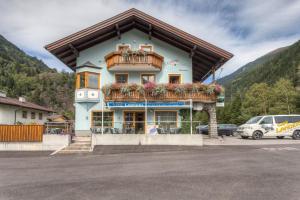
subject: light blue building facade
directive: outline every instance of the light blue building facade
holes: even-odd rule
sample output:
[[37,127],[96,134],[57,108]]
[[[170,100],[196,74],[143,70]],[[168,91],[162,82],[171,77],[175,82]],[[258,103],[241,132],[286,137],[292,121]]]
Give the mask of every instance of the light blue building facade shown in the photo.
[[230,53],[178,29],[135,9],[131,9],[93,26],[73,34],[46,46],[45,48],[67,65],[76,73],[75,108],[75,135],[88,135],[94,132],[123,134],[148,134],[154,130],[159,133],[183,133],[181,129],[185,117],[181,114],[181,110],[207,110],[210,117],[210,132],[216,132],[216,118],[215,114],[216,88],[198,83],[214,73],[219,67],[232,57]]
[[[169,75],[179,75],[182,83],[192,83],[192,60],[188,53],[155,38],[149,39],[148,35],[136,29],[133,29],[121,35],[121,39],[113,38],[80,52],[77,60],[78,66],[84,66],[85,63],[89,62],[98,67],[83,67],[76,69],[76,73],[91,72],[99,74],[100,82],[100,88],[107,84],[111,84],[116,82],[115,78],[116,74],[128,74],[128,83],[134,83],[139,84],[142,82],[141,75],[146,74],[151,74],[155,75],[155,83],[169,83]],[[142,71],[132,71],[128,72],[127,69],[115,71],[108,71],[105,56],[112,52],[118,50],[119,45],[128,45],[132,51],[139,50],[144,45],[151,46],[156,53],[164,57],[161,71],[156,72]],[[79,101],[81,100],[75,101],[75,131],[78,133],[83,133],[90,132],[91,127],[93,127],[93,113],[102,111],[102,101],[106,112],[113,111],[114,127],[121,130],[125,121],[124,116],[124,111],[129,111],[131,110],[145,112],[144,106],[135,107],[136,105],[114,108],[110,108],[105,103],[103,97],[104,94],[99,90],[100,98],[93,102]],[[179,109],[188,109],[188,105],[174,106],[165,104],[159,108],[151,107],[147,110],[147,120],[149,125],[153,125],[155,122],[154,114],[161,110],[165,112],[169,110],[172,111],[171,116],[175,112],[177,120],[176,125],[180,127],[180,122]]]

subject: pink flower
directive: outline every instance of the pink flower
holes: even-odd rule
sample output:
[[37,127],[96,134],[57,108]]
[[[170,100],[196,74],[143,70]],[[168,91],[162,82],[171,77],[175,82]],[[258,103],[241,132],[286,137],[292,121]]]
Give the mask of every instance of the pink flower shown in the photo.
[[156,86],[156,84],[152,82],[146,82],[148,83],[144,84],[144,89],[149,91],[154,89]]

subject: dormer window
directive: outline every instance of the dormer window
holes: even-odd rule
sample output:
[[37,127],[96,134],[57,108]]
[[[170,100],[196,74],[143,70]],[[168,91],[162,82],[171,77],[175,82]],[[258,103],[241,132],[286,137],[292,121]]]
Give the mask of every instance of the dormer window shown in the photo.
[[76,88],[79,89],[83,88],[98,89],[100,88],[100,75],[99,73],[87,72],[79,72],[81,73],[77,73]]

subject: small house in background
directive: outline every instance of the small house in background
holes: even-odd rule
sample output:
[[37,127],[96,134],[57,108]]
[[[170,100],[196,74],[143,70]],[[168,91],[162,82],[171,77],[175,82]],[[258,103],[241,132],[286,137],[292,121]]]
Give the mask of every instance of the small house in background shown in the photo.
[[52,115],[51,115],[47,117],[49,123],[50,122],[59,122],[57,123],[68,122],[70,120],[67,116],[58,114],[54,114]]
[[29,102],[28,103],[24,97],[19,97],[19,99],[11,98],[6,96],[5,92],[0,92],[0,124],[8,125],[21,124],[44,124],[47,120],[47,118],[50,114],[54,112],[52,109],[48,108]]
[[67,117],[67,116],[59,114],[53,114],[47,117],[48,121],[45,123],[46,129],[46,133],[51,134],[69,134],[73,133],[73,123],[74,121]]

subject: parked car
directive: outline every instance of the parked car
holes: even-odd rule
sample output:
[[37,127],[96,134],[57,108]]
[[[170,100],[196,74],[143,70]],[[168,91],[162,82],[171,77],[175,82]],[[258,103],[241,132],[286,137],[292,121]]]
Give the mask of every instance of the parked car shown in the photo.
[[[229,136],[234,136],[234,133],[237,131],[238,127],[237,125],[233,124],[218,124],[218,135],[220,136],[224,135]],[[208,135],[208,125],[201,125],[196,127],[197,133],[201,134],[205,134]]]
[[277,137],[278,139],[282,139],[285,137],[291,137],[294,139],[300,139],[300,115],[269,115],[267,116],[258,116],[254,117],[249,120],[244,124],[239,127],[237,131],[238,131],[243,139],[248,139],[246,138],[252,137],[252,139],[260,139],[264,137]]

